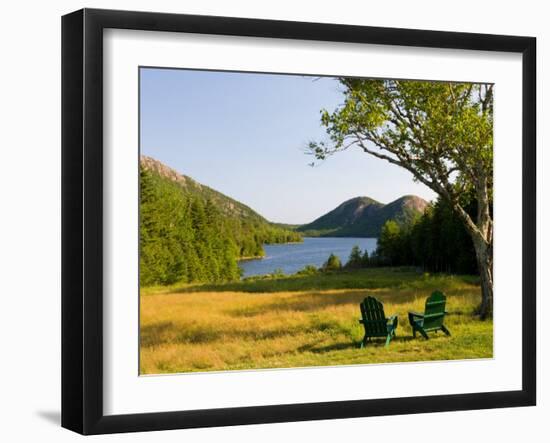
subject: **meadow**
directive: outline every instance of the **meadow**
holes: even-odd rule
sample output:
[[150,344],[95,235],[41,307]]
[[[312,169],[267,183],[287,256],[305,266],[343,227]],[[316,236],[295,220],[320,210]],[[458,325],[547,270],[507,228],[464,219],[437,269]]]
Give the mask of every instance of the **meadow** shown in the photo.
[[[416,361],[491,358],[493,354],[493,320],[482,321],[474,314],[481,298],[478,277],[420,273],[411,268],[368,268],[355,270],[287,276],[281,275],[247,279],[233,283],[216,285],[178,285],[141,288],[140,307],[140,374],[146,374],[341,365]],[[358,321],[360,317],[359,304],[366,295],[373,295],[383,303],[386,315],[398,315],[399,321],[397,336],[386,349],[382,338],[360,349],[364,328]],[[452,335],[448,337],[441,333],[430,334],[430,339],[413,338],[407,318],[408,311],[423,311],[426,297],[435,289],[442,290],[447,296],[447,314],[445,322]]]

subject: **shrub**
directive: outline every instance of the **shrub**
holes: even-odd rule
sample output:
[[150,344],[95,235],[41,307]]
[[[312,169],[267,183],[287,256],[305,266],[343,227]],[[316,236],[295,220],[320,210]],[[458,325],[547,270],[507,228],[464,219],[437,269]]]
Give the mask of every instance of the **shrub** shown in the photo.
[[311,265],[306,265],[305,267],[297,272],[296,275],[305,276],[315,275],[318,274],[319,271],[315,266]]
[[284,271],[280,268],[276,268],[271,275],[273,278],[277,278],[284,277],[285,275]]
[[323,265],[323,270],[326,271],[335,270],[339,270],[343,267],[341,263],[340,258],[332,253],[327,260]]

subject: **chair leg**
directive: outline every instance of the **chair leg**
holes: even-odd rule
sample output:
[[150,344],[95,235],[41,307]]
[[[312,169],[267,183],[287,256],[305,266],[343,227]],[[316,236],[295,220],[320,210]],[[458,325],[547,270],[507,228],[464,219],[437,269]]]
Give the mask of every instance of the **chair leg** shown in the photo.
[[443,325],[442,324],[441,328],[444,333],[448,336],[451,336],[451,334],[449,330]]
[[386,348],[388,346],[391,340],[392,336],[393,335],[389,334],[388,333],[385,345]]
[[428,335],[427,334],[423,329],[419,329],[420,334],[427,340],[429,339]]
[[408,314],[408,320],[411,327],[414,328],[414,327],[417,323],[418,322],[414,320],[418,320],[422,318],[421,317],[412,314],[414,313],[410,312]]
[[367,336],[365,335],[361,342],[361,344],[360,348],[362,349],[366,346],[367,340]]

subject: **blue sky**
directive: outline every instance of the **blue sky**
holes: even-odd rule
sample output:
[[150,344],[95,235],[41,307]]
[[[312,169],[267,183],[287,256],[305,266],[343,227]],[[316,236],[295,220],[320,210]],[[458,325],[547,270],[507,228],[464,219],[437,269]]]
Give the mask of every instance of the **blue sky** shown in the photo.
[[424,185],[413,182],[411,174],[401,168],[365,154],[356,148],[337,154],[315,167],[308,166],[314,158],[304,153],[309,140],[326,140],[326,133],[320,122],[320,109],[332,110],[344,100],[336,79],[286,75],[258,74],[141,68],[141,113],[141,153],[155,158],[186,175],[248,205],[271,221],[289,223],[307,223],[333,209],[344,201],[357,196],[368,196],[386,204],[406,194],[416,194],[428,200],[434,199],[434,193]]

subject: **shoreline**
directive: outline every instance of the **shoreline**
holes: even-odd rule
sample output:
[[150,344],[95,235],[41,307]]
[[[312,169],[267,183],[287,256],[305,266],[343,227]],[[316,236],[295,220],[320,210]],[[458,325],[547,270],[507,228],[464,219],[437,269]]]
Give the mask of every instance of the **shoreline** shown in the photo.
[[[237,262],[243,261],[247,261],[254,260],[263,259],[267,256],[264,255],[260,255],[262,256],[250,256],[240,257]],[[264,243],[263,246],[267,245],[274,246],[280,245],[299,244],[303,244],[303,239],[302,241],[298,241],[281,243]]]
[[242,257],[238,259],[238,262],[245,261],[247,261],[261,259],[265,258],[265,256],[245,256],[247,257]]

